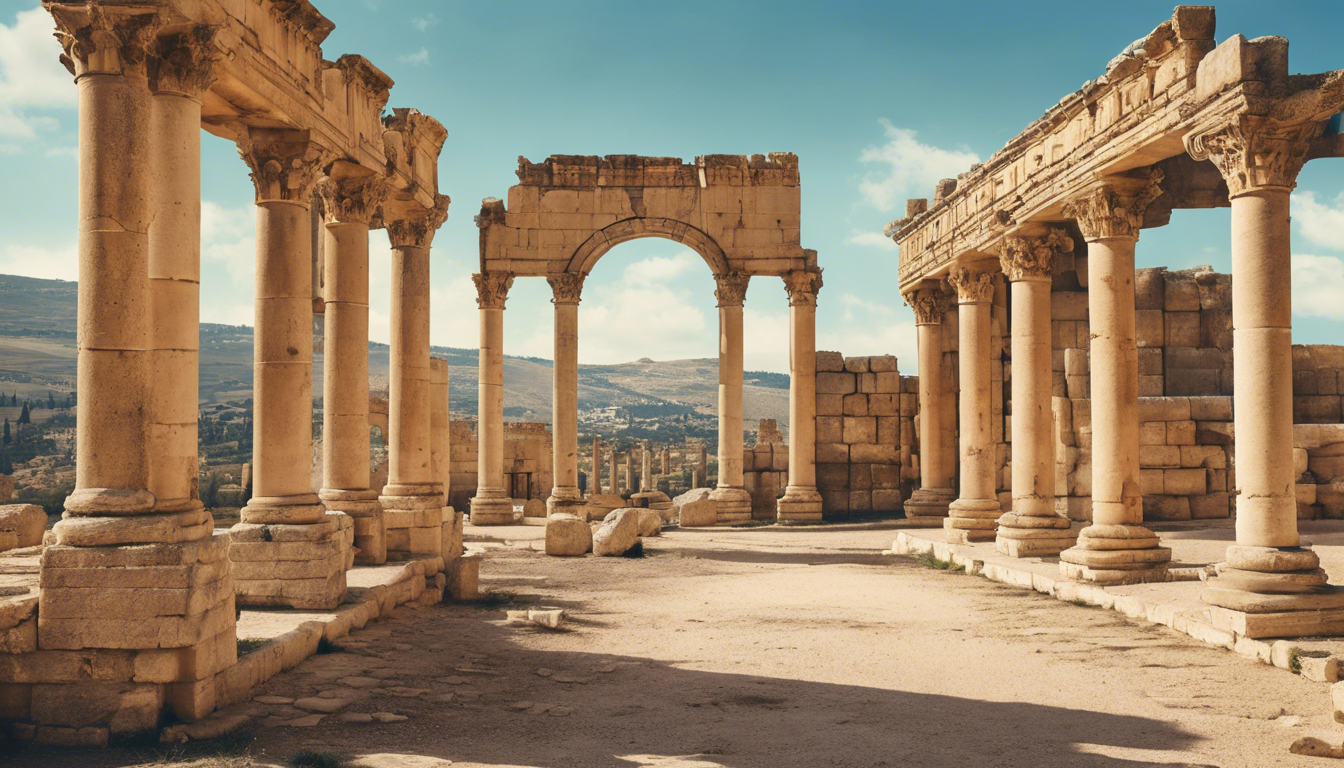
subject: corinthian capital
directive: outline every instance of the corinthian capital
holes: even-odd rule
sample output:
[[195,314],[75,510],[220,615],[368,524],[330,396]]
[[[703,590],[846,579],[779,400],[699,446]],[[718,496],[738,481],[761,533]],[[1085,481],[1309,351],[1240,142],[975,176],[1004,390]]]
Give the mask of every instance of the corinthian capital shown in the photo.
[[716,286],[715,295],[719,306],[741,306],[744,302],[750,276],[745,273],[737,271],[732,271],[715,276]]
[[207,25],[196,25],[182,32],[158,37],[148,51],[147,62],[151,88],[157,92],[176,93],[197,99],[216,79],[215,65],[218,59],[218,52],[212,43],[218,28]]
[[158,23],[156,10],[139,8],[107,7],[97,2],[89,2],[82,5],[43,3],[55,20],[58,30],[56,36],[65,51],[60,62],[77,78],[87,74],[122,74],[127,70],[144,66],[147,51]]
[[927,325],[940,324],[950,304],[950,296],[934,285],[928,285],[908,292],[903,296],[907,304],[915,312],[917,325]]
[[1196,160],[1212,160],[1227,183],[1231,197],[1269,187],[1294,188],[1298,173],[1305,162],[1310,142],[1322,132],[1324,124],[1311,122],[1288,125],[1262,116],[1241,115],[1228,124],[1203,132],[1187,134],[1183,140],[1188,153]]
[[582,288],[586,275],[582,273],[564,272],[549,276],[547,280],[553,291],[553,304],[579,304]]
[[337,178],[327,177],[318,182],[316,191],[321,201],[324,217],[328,222],[369,224],[377,213],[388,193],[386,182],[377,175]]
[[1000,260],[1003,271],[1010,281],[1038,279],[1049,279],[1055,258],[1058,254],[1072,252],[1074,246],[1073,241],[1063,229],[1049,228],[1044,235],[1036,236],[1013,235],[1005,237],[1000,252]]
[[415,202],[389,202],[384,205],[383,223],[387,230],[393,247],[429,247],[435,233],[446,220],[451,201],[448,195],[436,194],[433,208],[427,208]]
[[790,306],[816,306],[817,295],[823,284],[821,268],[813,270],[794,270],[786,272],[782,275],[784,286],[789,298]]
[[331,153],[305,138],[254,136],[244,133],[237,140],[239,154],[251,170],[250,175],[254,184],[257,202],[276,201],[309,202],[314,185],[331,158]]
[[478,294],[478,308],[483,309],[504,309],[508,291],[513,283],[515,275],[511,272],[494,272],[490,273],[477,273],[472,275]]
[[966,267],[956,267],[947,275],[947,282],[955,291],[959,304],[980,304],[992,302],[994,292],[993,273],[986,271],[973,270]]
[[1149,204],[1163,193],[1159,185],[1164,176],[1160,170],[1154,168],[1147,179],[1116,178],[1107,181],[1066,203],[1063,208],[1064,216],[1075,219],[1084,237],[1090,240],[1109,238],[1138,238],[1145,212]]

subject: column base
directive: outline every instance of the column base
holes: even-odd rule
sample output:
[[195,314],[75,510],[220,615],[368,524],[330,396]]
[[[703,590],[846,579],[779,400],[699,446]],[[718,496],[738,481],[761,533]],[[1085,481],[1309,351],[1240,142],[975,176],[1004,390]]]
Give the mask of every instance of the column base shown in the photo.
[[261,525],[303,525],[321,522],[326,511],[319,498],[315,493],[289,496],[254,496],[240,512],[241,523]]
[[1061,574],[1066,578],[1108,585],[1129,584],[1164,581],[1171,556],[1171,549],[1160,546],[1158,536],[1142,525],[1093,524],[1079,532],[1076,545],[1060,553]]
[[949,516],[942,521],[949,543],[974,543],[994,541],[998,524],[997,520],[1002,514],[1002,508],[997,499],[972,499],[958,498],[949,505]]
[[433,557],[442,555],[443,494],[436,484],[386,486],[378,500],[382,507],[387,539],[387,558],[391,560],[404,560],[424,556]]
[[239,523],[230,530],[229,557],[232,563],[238,605],[281,607],[309,610],[332,610],[340,604],[346,593],[346,545],[338,521],[333,516],[317,523],[301,525]]
[[941,525],[944,518],[948,517],[950,505],[957,496],[951,488],[921,488],[914,491],[911,496],[904,504],[906,519],[919,523],[934,525]]
[[1248,637],[1277,637],[1336,634],[1344,632],[1344,588],[1328,584],[1326,574],[1319,566],[1319,557],[1305,543],[1301,546],[1280,548],[1233,545],[1228,547],[1226,562],[1217,565],[1217,575],[1208,581],[1200,597],[1221,620],[1232,622],[1236,631]]
[[354,523],[355,562],[363,564],[384,564],[387,559],[387,534],[383,509],[376,491],[365,489],[350,490],[334,489],[321,489],[318,495],[327,510],[342,512],[351,517]]
[[777,502],[777,524],[784,525],[808,524],[823,522],[823,499],[815,487],[787,486],[785,493]]
[[586,519],[585,509],[587,505],[577,487],[564,487],[556,486],[546,501],[547,516],[559,513],[573,514],[582,518]]
[[716,503],[717,524],[721,526],[745,523],[751,521],[751,496],[744,488],[720,486],[712,491],[709,498]]
[[1001,554],[1013,557],[1035,557],[1056,555],[1074,545],[1075,539],[1068,519],[1054,515],[1044,516],[1033,516],[1008,513],[999,518],[996,539],[996,550]]
[[478,526],[491,525],[512,525],[516,523],[512,499],[507,496],[502,488],[478,488],[476,496],[470,500],[469,514],[471,523]]

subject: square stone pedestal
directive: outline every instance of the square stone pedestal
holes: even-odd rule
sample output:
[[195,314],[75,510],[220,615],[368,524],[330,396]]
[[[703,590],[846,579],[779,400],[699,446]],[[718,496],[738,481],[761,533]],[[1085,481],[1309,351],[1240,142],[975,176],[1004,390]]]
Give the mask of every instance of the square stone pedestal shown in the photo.
[[443,556],[444,516],[443,497],[437,494],[429,496],[384,496],[381,500],[384,506],[384,518],[387,534],[387,556],[389,560],[397,561],[427,557]]
[[956,544],[984,543],[996,541],[997,536],[996,529],[975,529],[947,528],[945,525],[946,539],[949,543]]
[[280,606],[298,609],[331,610],[344,599],[346,588],[346,565],[349,554],[346,535],[335,516],[327,515],[321,522],[310,524],[268,524],[238,523],[231,530],[232,542],[229,549],[238,603],[245,606]]
[[1001,554],[1013,557],[1042,557],[1055,556],[1074,545],[1077,538],[1067,530],[1059,530],[1060,536],[1047,537],[1015,538],[1009,538],[1004,536],[1001,530],[995,539],[996,550]]

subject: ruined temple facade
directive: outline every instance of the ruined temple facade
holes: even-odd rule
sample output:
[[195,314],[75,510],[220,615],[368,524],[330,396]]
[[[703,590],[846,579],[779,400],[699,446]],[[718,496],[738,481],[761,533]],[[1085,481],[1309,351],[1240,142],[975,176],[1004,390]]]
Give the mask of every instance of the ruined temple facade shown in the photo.
[[[899,287],[915,311],[919,329],[921,445],[931,445],[952,393],[941,383],[947,345],[956,339],[959,453],[956,472],[933,453],[921,463],[921,485],[906,506],[939,518],[955,541],[994,540],[1000,553],[1013,556],[1058,555],[1066,577],[1119,584],[1163,578],[1171,552],[1143,522],[1152,518],[1225,515],[1234,506],[1238,537],[1202,597],[1224,621],[1293,628],[1299,635],[1338,621],[1344,600],[1297,534],[1299,457],[1294,448],[1294,376],[1318,385],[1330,375],[1294,371],[1290,305],[1289,197],[1298,173],[1307,160],[1344,155],[1344,143],[1330,119],[1344,107],[1344,72],[1290,76],[1287,41],[1273,36],[1249,41],[1238,34],[1216,46],[1212,7],[1184,6],[1110,63],[1105,74],[1065,98],[983,164],[938,184],[933,200],[913,200],[888,230],[900,247]],[[1143,229],[1162,226],[1181,208],[1231,207],[1232,275],[1135,272],[1135,251]],[[1298,401],[1300,407],[1334,415],[1332,401]],[[1090,522],[1075,535],[1068,515]]]

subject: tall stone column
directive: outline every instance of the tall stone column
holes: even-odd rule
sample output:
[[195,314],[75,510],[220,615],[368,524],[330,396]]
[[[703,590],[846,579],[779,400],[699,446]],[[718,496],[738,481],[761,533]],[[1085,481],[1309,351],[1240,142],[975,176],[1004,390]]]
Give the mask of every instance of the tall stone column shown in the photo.
[[1259,617],[1253,637],[1319,633],[1321,623],[1337,627],[1344,604],[1344,590],[1330,585],[1316,555],[1298,535],[1292,452],[1292,422],[1290,193],[1312,140],[1320,131],[1320,124],[1286,125],[1254,116],[1239,116],[1229,125],[1186,138],[1186,147],[1196,160],[1213,159],[1228,184],[1231,201],[1231,239],[1233,302],[1235,448],[1236,452],[1236,544],[1229,546],[1216,578],[1210,579],[1201,597],[1206,603],[1251,615],[1313,610],[1314,625],[1297,616],[1285,617],[1280,628],[1276,616]]
[[949,506],[949,517],[943,522],[950,540],[961,543],[991,541],[996,537],[997,520],[1003,513],[995,491],[995,452],[992,440],[991,355],[991,308],[994,292],[993,273],[959,266],[950,272],[947,281],[957,294],[958,307],[960,400],[959,404],[960,494]]
[[1073,544],[1069,520],[1055,513],[1052,392],[1051,375],[1051,269],[1058,253],[1072,251],[1073,242],[1061,228],[1042,228],[1043,232],[1032,231],[1004,238],[999,259],[1005,275],[1011,282],[1012,436],[1012,510],[1000,517],[995,547],[1000,553],[1015,557],[1055,555]]
[[599,438],[594,436],[592,447],[592,469],[589,495],[593,496],[602,494],[601,455],[600,456],[601,445]]
[[935,282],[908,293],[904,296],[916,315],[919,364],[919,422],[921,487],[913,492],[904,505],[907,518],[932,525],[941,525],[941,519],[947,517],[949,505],[956,496],[951,486],[951,472],[944,459],[945,453],[939,446],[942,436],[943,387],[942,364],[943,351],[942,321],[950,299]]
[[709,497],[716,502],[718,524],[740,523],[751,519],[751,497],[744,487],[743,470],[743,305],[750,275],[737,271],[716,276],[720,328],[719,339],[719,380],[718,395],[719,421],[718,450],[719,474],[717,486]]
[[369,391],[368,359],[369,331],[369,224],[386,195],[385,183],[377,176],[355,172],[325,179],[317,187],[324,213],[324,252],[323,461],[323,481],[319,496],[328,510],[343,512],[353,518],[356,561],[375,564],[386,562],[386,539],[378,493],[370,489]]
[[476,495],[471,501],[471,522],[476,525],[504,525],[513,523],[513,503],[505,484],[503,469],[503,313],[508,291],[514,280],[513,273],[478,273],[473,276],[478,293],[478,305],[480,314],[478,487]]
[[431,456],[435,483],[441,490],[444,506],[448,505],[448,500],[451,489],[450,454],[451,447],[449,397],[449,365],[447,359],[431,358],[431,433],[432,441]]
[[578,485],[578,406],[577,401],[578,379],[578,307],[585,274],[565,272],[547,278],[553,290],[554,318],[553,415],[553,463],[554,485],[547,503],[548,514],[578,511],[584,504]]
[[655,489],[652,477],[652,454],[649,445],[646,443],[641,446],[641,472],[639,488],[640,492],[647,492]]
[[434,473],[432,450],[432,395],[430,349],[430,249],[434,235],[447,217],[448,197],[439,194],[432,209],[413,201],[397,200],[385,203],[383,216],[392,248],[389,377],[389,478],[379,498],[383,511],[389,559],[440,555],[442,544],[441,521],[443,504],[442,489]]
[[1092,437],[1092,523],[1079,532],[1076,546],[1061,553],[1061,571],[1067,577],[1109,584],[1164,580],[1171,553],[1143,523],[1142,491],[1139,468],[1138,359],[1135,337],[1135,247],[1148,203],[1160,195],[1160,171],[1148,179],[1115,177],[1066,205],[1064,214],[1075,218],[1088,245],[1088,264]]
[[638,491],[635,485],[635,478],[633,464],[633,449],[629,449],[625,453],[624,459],[625,465],[624,485],[622,490],[627,495]]
[[816,487],[815,449],[816,385],[816,334],[815,327],[817,295],[822,286],[822,271],[818,270],[792,270],[783,275],[784,286],[789,298],[790,312],[789,474],[784,494],[777,503],[777,520],[781,525],[820,521],[822,517],[822,499]]
[[614,444],[608,447],[608,462],[609,482],[608,493],[612,495],[619,495],[620,491],[618,476],[618,466],[617,464]]
[[255,291],[253,495],[231,532],[230,557],[233,561],[238,603],[322,610],[334,608],[344,598],[346,548],[335,517],[329,517],[311,486],[313,394],[312,390],[313,316],[311,201],[314,184],[330,155],[301,133],[252,130],[238,138],[239,153],[251,169],[256,193],[257,222]]
[[660,475],[666,475],[670,474],[670,452],[668,448],[662,448],[660,455]]
[[[199,258],[197,226],[188,211],[199,202],[199,162],[187,126],[210,62],[208,39],[181,52],[182,39],[154,39],[154,16],[131,8],[49,6],[79,95],[78,264],[78,403],[76,483],[54,532],[57,542],[42,549],[35,644],[21,650],[74,651],[84,659],[118,659],[117,664],[99,664],[95,681],[85,674],[45,677],[39,689],[56,707],[19,706],[40,730],[77,721],[85,728],[60,728],[71,738],[105,742],[108,736],[156,729],[163,708],[190,721],[214,709],[214,673],[236,660],[235,615],[226,536],[213,534],[213,523],[194,496],[180,450],[186,431],[195,436],[195,400],[181,413],[188,393],[156,400],[159,387],[190,388],[194,380],[163,382],[156,372],[159,361],[193,356],[192,346],[156,328],[161,320],[196,324],[193,286],[186,287],[177,301],[155,301],[154,277],[190,273]],[[168,653],[191,657],[196,652],[210,653],[199,666],[175,664],[163,678],[136,674]],[[185,162],[182,177],[155,189],[171,161]],[[187,206],[188,214],[166,217],[154,225],[160,213],[176,204]],[[155,600],[139,599],[142,584],[157,586]],[[172,259],[160,249],[170,246],[188,249]],[[159,506],[153,487],[172,494]],[[155,67],[152,97],[147,57]],[[153,464],[169,461],[162,474]]]

